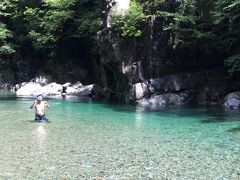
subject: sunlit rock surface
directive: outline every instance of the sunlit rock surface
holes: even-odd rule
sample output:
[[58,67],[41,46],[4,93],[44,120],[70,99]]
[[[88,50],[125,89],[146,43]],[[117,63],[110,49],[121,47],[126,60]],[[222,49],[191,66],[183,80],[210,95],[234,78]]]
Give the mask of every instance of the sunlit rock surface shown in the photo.
[[84,85],[78,81],[77,83],[71,84],[70,82],[63,84],[62,85],[55,82],[52,82],[48,84],[46,84],[46,82],[50,82],[43,78],[37,77],[30,81],[33,81],[31,82],[24,82],[20,84],[15,85],[16,93],[17,97],[36,97],[37,95],[41,95],[45,97],[52,98],[56,99],[55,98],[59,99],[60,98],[71,99],[75,96],[76,97],[89,97],[98,99],[99,98],[103,98],[107,97],[107,93],[106,92],[103,88],[99,86],[94,84],[88,85]]
[[41,85],[37,83],[30,82],[28,83],[27,83],[23,85],[22,86],[21,88],[16,91],[16,95],[19,96],[36,96],[40,94],[42,86]]

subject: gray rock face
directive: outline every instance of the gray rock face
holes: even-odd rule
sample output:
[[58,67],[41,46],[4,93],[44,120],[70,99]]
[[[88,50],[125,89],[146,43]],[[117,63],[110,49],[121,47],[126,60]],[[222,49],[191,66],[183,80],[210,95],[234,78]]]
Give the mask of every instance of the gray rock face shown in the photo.
[[240,91],[236,91],[238,92],[234,92],[227,95],[224,100],[225,100],[224,104],[223,104],[225,108],[235,110],[240,110]]
[[[98,34],[98,40],[100,45],[101,65],[101,74],[104,78],[103,85],[113,90],[117,96],[119,100],[124,100],[128,102],[135,102],[144,98],[148,98],[152,96],[170,93],[174,94],[178,94],[182,92],[194,90],[195,92],[193,99],[196,103],[206,104],[211,103],[220,103],[222,98],[226,93],[226,79],[224,79],[224,71],[216,68],[221,66],[217,55],[203,49],[197,49],[185,46],[183,42],[166,31],[162,28],[167,21],[163,18],[152,15],[148,19],[145,29],[141,36],[137,38],[131,37],[126,38],[122,37],[121,33],[114,28],[109,28],[106,22],[104,27]],[[167,1],[162,4],[162,8],[167,11],[171,12],[177,1]],[[111,14],[108,13],[109,16],[105,16],[105,23]]]
[[66,91],[66,95],[70,95],[85,96],[90,96],[92,93],[94,89],[94,85],[92,84],[93,85],[89,85],[83,86],[83,85],[79,87],[74,86],[68,87],[67,87]]
[[178,74],[174,75],[171,75],[156,79],[151,79],[147,81],[145,81],[141,83],[137,83],[132,86],[129,97],[132,100],[137,99],[135,100],[139,100],[147,96],[149,96],[156,93],[168,93],[179,92],[196,88],[197,84],[198,83],[200,78],[198,74]]
[[182,105],[187,103],[191,100],[188,92],[183,92],[178,94],[170,93],[158,95],[154,95],[149,98],[144,98],[140,100],[137,101],[137,104],[146,108],[156,109],[164,107],[168,105]]
[[183,73],[181,74],[170,75],[159,79],[151,79],[149,82],[157,91],[168,92],[180,91],[188,89],[192,89],[195,88],[200,78],[198,74]]
[[77,83],[76,81],[76,83],[71,86],[76,89],[82,87],[83,87],[82,83],[78,81]]
[[[151,104],[159,104],[156,106],[160,106],[171,104],[182,104],[180,102],[184,102],[184,104],[189,103],[202,103],[200,104],[209,103],[217,103],[221,102],[221,98],[224,94],[226,90],[226,86],[224,78],[221,76],[222,72],[217,70],[212,71],[204,71],[193,73],[184,73],[174,74],[166,76],[159,78],[147,80],[140,83],[137,83],[131,86],[131,88],[127,96],[126,100],[132,102],[136,102],[142,104],[146,104],[147,100]],[[178,98],[172,101],[171,98],[168,101],[168,97],[173,97],[169,95],[174,95],[174,97],[185,97],[187,91],[187,96],[189,100],[185,101],[178,101]],[[155,102],[156,100],[160,100],[159,102]],[[164,95],[168,94],[168,96]]]

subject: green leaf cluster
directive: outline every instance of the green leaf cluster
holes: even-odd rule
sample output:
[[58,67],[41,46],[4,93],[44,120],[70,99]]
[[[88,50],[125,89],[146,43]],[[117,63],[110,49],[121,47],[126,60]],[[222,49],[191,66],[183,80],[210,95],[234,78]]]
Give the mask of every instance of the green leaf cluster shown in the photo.
[[141,36],[144,30],[145,29],[147,16],[143,13],[143,6],[139,3],[136,1],[131,1],[129,10],[128,10],[126,14],[122,15],[123,14],[115,14],[112,18],[112,23],[115,28],[119,28],[122,32],[122,36],[125,37],[137,37]]

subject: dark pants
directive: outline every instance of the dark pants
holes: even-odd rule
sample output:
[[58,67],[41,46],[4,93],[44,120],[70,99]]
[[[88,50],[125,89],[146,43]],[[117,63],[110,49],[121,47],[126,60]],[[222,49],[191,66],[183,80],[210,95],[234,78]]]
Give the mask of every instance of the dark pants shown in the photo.
[[39,122],[46,121],[48,120],[46,115],[45,114],[43,115],[37,115],[36,113],[35,117],[35,121]]

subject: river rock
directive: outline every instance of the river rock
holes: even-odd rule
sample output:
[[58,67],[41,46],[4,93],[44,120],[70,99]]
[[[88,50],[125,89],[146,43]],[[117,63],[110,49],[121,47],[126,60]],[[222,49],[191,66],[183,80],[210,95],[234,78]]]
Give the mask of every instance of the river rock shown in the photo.
[[77,89],[76,94],[80,96],[90,96],[92,93],[94,89],[94,85],[93,84],[91,85],[82,86],[81,88]]
[[27,83],[25,84],[24,82],[24,85],[16,91],[16,95],[19,96],[36,96],[40,94],[42,86],[40,84],[32,82]]
[[181,105],[186,104],[190,102],[191,98],[190,94],[187,92],[183,92],[178,94],[170,93],[158,95],[154,95],[149,98],[144,98],[140,100],[137,101],[137,104],[146,108],[151,108],[155,109],[167,106],[168,105]]
[[236,91],[236,92],[229,93],[225,98],[225,101],[232,99],[239,99],[240,101],[240,91]]
[[180,91],[188,89],[192,89],[195,88],[199,80],[199,76],[198,74],[180,73],[181,74],[176,74],[163,77],[164,78],[155,79],[151,79],[149,82],[149,84],[161,92],[171,92]]
[[68,82],[62,85],[62,86],[67,88],[68,87],[72,86],[71,85],[71,84],[72,83]]
[[77,93],[77,89],[72,87],[66,87],[66,91],[65,89],[66,94],[71,94],[72,95],[76,93]]
[[65,93],[66,91],[66,95],[70,95],[85,96],[89,96],[91,95],[94,88],[94,85],[78,86],[74,85],[76,86],[71,86],[66,88]]
[[69,87],[66,88],[66,95],[76,96],[81,97],[91,97],[95,99],[97,99],[108,98],[108,94],[107,90],[106,90],[99,86],[95,84],[90,85],[82,86],[78,88],[74,88],[73,86]]
[[162,78],[155,79],[151,79],[143,82],[134,84],[129,92],[130,92],[129,99],[131,100],[135,100],[133,99],[139,100],[145,97],[149,97],[153,94],[160,93],[160,94],[165,93],[174,93],[179,91],[180,92],[186,90],[190,90],[196,88],[199,78],[198,74],[191,75],[186,73],[186,74],[181,73],[183,74],[178,74],[166,76]]
[[52,80],[53,79],[49,76],[39,76],[37,77],[36,77],[30,80],[30,82],[33,82],[41,85],[42,86],[49,84]]
[[50,83],[43,86],[43,85],[46,81],[40,78],[34,78],[34,79],[30,81],[35,81],[33,82],[24,82],[20,84],[18,84],[14,87],[17,89],[16,94],[17,96],[34,97],[40,94],[48,98],[55,98],[60,99],[58,98],[75,97],[88,97],[98,99],[103,97],[107,97],[107,94],[105,90],[101,87],[94,84],[83,86],[79,81],[72,85],[71,84],[70,82],[66,83],[62,85],[58,84],[55,82]]
[[19,84],[15,86],[17,90],[16,93],[17,96],[26,96],[30,97],[32,96],[36,96],[40,94],[42,94],[44,96],[48,96],[61,95],[62,91],[63,91],[63,87],[61,85],[54,82],[55,83],[51,83],[44,86],[41,86],[41,84],[35,82],[31,82],[27,83],[26,82]]
[[46,95],[61,95],[61,94],[63,91],[63,87],[61,85],[54,82],[49,84],[48,84],[42,87],[40,90],[39,94]]
[[227,95],[224,100],[224,107],[228,109],[233,109],[237,110],[235,109],[240,109],[240,91],[236,91],[238,92],[233,92]]
[[77,81],[76,83],[71,86],[76,89],[82,87],[83,85],[81,82]]
[[142,82],[144,83],[138,83],[134,85],[133,84],[133,88],[132,86],[134,92],[135,98],[135,99],[139,100],[146,96],[155,92],[155,91],[154,87],[150,84],[146,82]]

